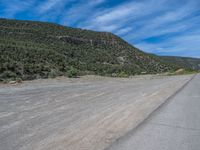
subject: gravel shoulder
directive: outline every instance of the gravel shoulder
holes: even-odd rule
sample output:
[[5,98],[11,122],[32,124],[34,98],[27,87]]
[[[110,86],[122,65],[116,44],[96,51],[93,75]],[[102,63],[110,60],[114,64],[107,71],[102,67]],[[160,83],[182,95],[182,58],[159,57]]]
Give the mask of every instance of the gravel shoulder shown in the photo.
[[4,150],[91,150],[101,150],[106,148],[116,140],[134,128],[145,119],[168,98],[172,95],[191,79],[193,75],[173,76],[155,76],[149,75],[147,76],[138,76],[130,78],[115,78],[92,76],[87,76],[76,79],[69,79],[65,78],[42,80],[29,81],[16,85],[0,85],[0,148]]

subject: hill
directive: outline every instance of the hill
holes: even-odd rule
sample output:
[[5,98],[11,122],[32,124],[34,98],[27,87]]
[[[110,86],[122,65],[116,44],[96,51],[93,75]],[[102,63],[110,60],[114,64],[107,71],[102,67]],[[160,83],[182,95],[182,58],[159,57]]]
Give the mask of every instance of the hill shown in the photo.
[[56,24],[39,22],[11,20],[5,19],[0,19],[0,80],[11,78],[15,79],[20,78],[24,80],[31,79],[53,77],[66,74],[71,74],[71,76],[75,75],[77,72],[81,75],[88,74],[93,74],[115,76],[122,76],[139,74],[144,73],[160,73],[176,69],[174,66],[163,61],[160,57],[142,52],[114,34],[105,32],[98,32],[67,27]]
[[181,57],[173,56],[162,56],[161,59],[163,59],[166,63],[175,64],[180,67],[183,68],[185,68],[191,70],[200,70],[200,59],[198,58]]

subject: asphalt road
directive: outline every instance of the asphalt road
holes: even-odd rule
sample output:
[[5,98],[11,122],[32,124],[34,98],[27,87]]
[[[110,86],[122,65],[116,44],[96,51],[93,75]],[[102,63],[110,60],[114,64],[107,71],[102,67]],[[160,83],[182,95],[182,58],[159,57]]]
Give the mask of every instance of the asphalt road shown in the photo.
[[67,78],[30,81],[17,85],[0,85],[0,150],[103,150],[120,137],[130,131],[145,119],[149,114],[163,103],[171,95],[191,79],[191,75],[185,76],[142,76],[131,78],[111,78],[91,76],[74,79],[65,79]]
[[133,130],[123,137],[118,140],[108,149],[111,150],[200,150],[200,76],[198,73],[190,83],[177,94],[172,98],[168,100],[166,104],[161,107],[156,111],[146,120],[139,126]]

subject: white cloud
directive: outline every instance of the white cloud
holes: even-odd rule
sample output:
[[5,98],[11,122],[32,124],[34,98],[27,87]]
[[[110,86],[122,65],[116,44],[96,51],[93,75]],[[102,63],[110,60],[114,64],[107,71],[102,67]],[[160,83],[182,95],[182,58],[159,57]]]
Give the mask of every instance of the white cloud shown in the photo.
[[106,0],[86,0],[82,1],[78,3],[76,3],[69,8],[63,11],[62,13],[63,15],[62,14],[61,24],[67,25],[71,25],[72,26],[73,24],[82,22],[82,20],[87,20],[93,13],[97,11],[97,9],[96,7],[101,4],[105,2]]
[[187,29],[190,28],[193,23],[192,21],[188,21],[187,17],[191,17],[189,16],[199,8],[195,8],[195,4],[191,3],[187,3],[189,4],[176,8],[178,7],[173,8],[173,6],[171,9],[160,14],[157,14],[147,19],[141,19],[137,22],[136,20],[136,24],[141,24],[141,26],[140,28],[133,31],[135,33],[132,35],[127,35],[127,37],[125,38],[138,39],[144,39],[149,37],[158,36],[166,34],[178,32],[182,32]]
[[13,2],[7,1],[3,1],[1,2],[4,7],[5,5],[3,12],[4,13],[0,15],[3,17],[12,18],[14,18],[17,13],[22,12],[30,8],[34,5],[35,1],[33,0],[26,1],[16,0],[11,1]]
[[64,0],[46,0],[45,2],[41,4],[38,8],[38,10],[40,13],[44,13],[56,7],[60,2],[64,2]]
[[[130,22],[132,23],[141,18],[147,15],[149,15],[156,12],[156,11],[160,11],[163,10],[163,5],[165,4],[166,0],[160,0],[159,2],[155,0],[145,0],[141,1],[129,1],[119,5],[112,8],[104,9],[100,9],[90,16],[85,20],[83,22],[79,23],[79,27],[96,30],[100,30],[113,32],[115,33],[119,30],[120,30],[127,27],[125,26],[131,23]],[[108,26],[114,26],[112,25],[119,26],[113,30],[106,30],[109,29]],[[154,8],[155,2],[156,2],[159,9],[151,9]],[[133,27],[134,29],[134,24]]]
[[96,17],[95,20],[98,23],[106,23],[104,22],[108,23],[116,20],[119,20],[128,16],[132,14],[133,11],[138,11],[139,6],[136,6],[139,4],[135,4],[134,6],[132,5],[131,7],[129,6],[130,7],[126,6],[121,6],[114,9],[110,11],[106,12],[105,13],[101,15]]
[[[155,53],[162,55],[174,55],[187,56],[196,57],[200,57],[200,53],[199,49],[200,45],[200,35],[198,34],[188,33],[188,34],[181,36],[177,36],[169,39],[162,43],[163,42],[158,43],[154,43],[154,44],[146,42],[141,42],[137,44],[135,44],[135,46],[146,51],[146,52],[153,53],[157,52]],[[200,30],[196,32],[200,32]]]
[[130,27],[125,27],[127,28],[122,28],[117,31],[116,34],[119,35],[123,35],[128,33],[133,29]]

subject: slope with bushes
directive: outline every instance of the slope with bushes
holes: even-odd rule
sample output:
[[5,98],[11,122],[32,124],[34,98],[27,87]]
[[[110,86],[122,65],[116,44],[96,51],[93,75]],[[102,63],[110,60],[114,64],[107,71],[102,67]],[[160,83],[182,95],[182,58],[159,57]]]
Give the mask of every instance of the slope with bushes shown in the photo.
[[21,21],[4,19],[0,19],[0,80],[14,78],[12,79],[20,78],[24,80],[30,79],[41,78],[54,77],[71,73],[74,74],[74,72],[79,75],[90,74],[107,75],[112,76],[125,75],[123,76],[145,73],[159,73],[177,69],[177,68],[172,65],[162,61],[163,60],[154,55],[147,54],[134,47],[112,33],[102,32],[98,32],[67,27],[55,24],[29,21]]
[[175,64],[180,67],[185,68],[189,70],[200,70],[200,59],[198,58],[193,58],[183,57],[167,56],[163,56],[162,59],[167,63],[171,64]]

